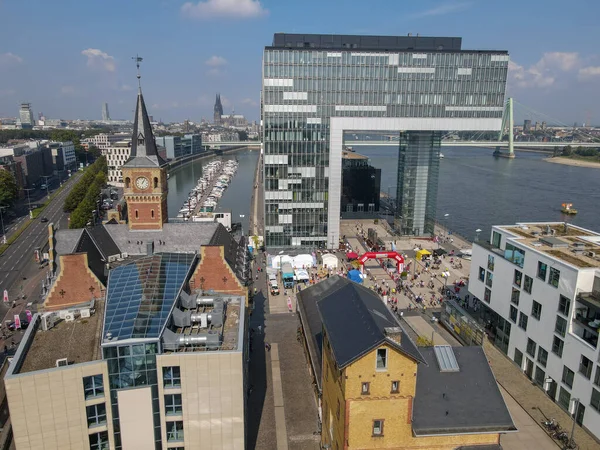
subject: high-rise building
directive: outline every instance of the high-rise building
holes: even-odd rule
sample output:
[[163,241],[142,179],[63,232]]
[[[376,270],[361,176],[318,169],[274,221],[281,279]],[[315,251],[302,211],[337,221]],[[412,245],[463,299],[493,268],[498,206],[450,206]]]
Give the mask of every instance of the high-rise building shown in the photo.
[[600,358],[598,341],[600,329],[600,233],[565,223],[548,222],[544,223],[520,223],[510,226],[492,226],[490,241],[476,241],[473,246],[469,287],[469,292],[479,300],[481,321],[486,324],[495,345],[514,362],[533,383],[545,391],[547,395],[565,410],[571,412],[578,423],[600,439]]
[[217,94],[215,103],[214,108],[214,124],[216,125],[220,125],[221,123],[221,118],[223,114],[223,107],[221,101],[220,94]]
[[351,151],[344,151],[342,158],[342,182],[341,213],[343,218],[359,218],[371,216],[378,213],[380,208],[381,178],[381,170],[370,165],[368,157]]
[[21,103],[19,114],[20,123],[22,128],[31,128],[36,125],[33,112],[30,103]]
[[531,125],[532,121],[528,119],[526,119],[524,120],[523,131],[526,132],[527,132],[531,130]]
[[509,57],[506,51],[473,51],[461,49],[461,38],[432,37],[356,36],[275,34],[272,45],[265,47],[263,61],[262,113],[264,152],[264,209],[266,240],[267,246],[325,246],[337,249],[339,237],[342,158],[344,131],[386,131],[398,133],[398,174],[396,228],[405,234],[424,235],[434,232],[441,132],[451,130],[500,130]]
[[102,120],[104,121],[108,121],[112,120],[110,118],[108,103],[104,102],[102,106]]

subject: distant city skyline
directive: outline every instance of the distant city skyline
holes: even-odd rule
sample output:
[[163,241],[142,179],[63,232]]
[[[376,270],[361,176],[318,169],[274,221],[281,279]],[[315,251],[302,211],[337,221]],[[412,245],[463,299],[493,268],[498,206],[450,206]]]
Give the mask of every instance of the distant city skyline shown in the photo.
[[[212,120],[215,94],[220,92],[225,115],[234,110],[252,120],[259,120],[262,51],[271,41],[273,32],[405,35],[410,32],[424,36],[463,36],[463,48],[507,49],[511,57],[507,94],[537,113],[516,110],[516,120],[528,119],[539,122],[573,124],[600,124],[600,54],[595,45],[600,35],[595,19],[600,10],[600,3],[589,1],[573,3],[567,8],[557,0],[494,3],[456,0],[402,4],[392,0],[380,0],[366,8],[356,0],[347,0],[342,10],[336,2],[325,3],[309,0],[302,3],[248,0],[160,0],[149,9],[147,0],[133,0],[120,6],[117,11],[84,2],[66,5],[33,0],[29,2],[0,2],[0,11],[5,25],[0,31],[0,75],[0,117],[16,117],[21,103],[30,102],[34,109],[53,119],[101,119],[99,104],[110,103],[112,119],[132,120],[133,114],[128,100],[137,87],[132,56],[138,54],[144,57],[143,82],[150,114],[166,122]],[[21,33],[24,21],[28,24],[28,34]],[[92,14],[95,21],[84,20]],[[49,27],[54,22],[64,26]],[[542,10],[544,21],[538,20]]]

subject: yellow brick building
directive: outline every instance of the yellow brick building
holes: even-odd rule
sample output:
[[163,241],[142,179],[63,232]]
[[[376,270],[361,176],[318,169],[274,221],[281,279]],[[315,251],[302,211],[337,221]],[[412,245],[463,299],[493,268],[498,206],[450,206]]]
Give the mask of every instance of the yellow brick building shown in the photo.
[[427,449],[435,450],[474,449],[488,450],[499,449],[499,434],[516,430],[481,347],[454,348],[447,346],[418,349],[380,298],[373,292],[342,277],[332,277],[318,285],[316,291],[304,290],[299,297],[300,313],[309,348],[321,347],[318,352],[312,352],[311,357],[320,356],[322,365],[320,375],[322,422],[321,447],[337,450],[348,449]]

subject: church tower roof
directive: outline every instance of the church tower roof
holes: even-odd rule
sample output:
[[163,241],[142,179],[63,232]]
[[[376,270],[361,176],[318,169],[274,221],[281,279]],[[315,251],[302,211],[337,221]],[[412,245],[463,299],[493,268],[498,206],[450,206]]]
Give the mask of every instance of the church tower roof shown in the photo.
[[[129,159],[124,165],[130,167],[160,167],[167,164],[158,153],[150,122],[140,85],[139,87],[136,109],[133,128],[131,149]],[[138,82],[140,78],[139,71],[139,62],[138,65]]]

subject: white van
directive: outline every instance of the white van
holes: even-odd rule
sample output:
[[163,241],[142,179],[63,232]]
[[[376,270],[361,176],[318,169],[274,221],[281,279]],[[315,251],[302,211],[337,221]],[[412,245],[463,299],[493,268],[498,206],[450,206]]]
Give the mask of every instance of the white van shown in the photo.
[[280,293],[279,287],[277,281],[275,280],[270,280],[269,283],[269,287],[271,295],[279,295]]
[[276,283],[277,279],[277,275],[274,273],[269,273],[268,275],[268,279],[271,283],[271,281],[275,281]]

